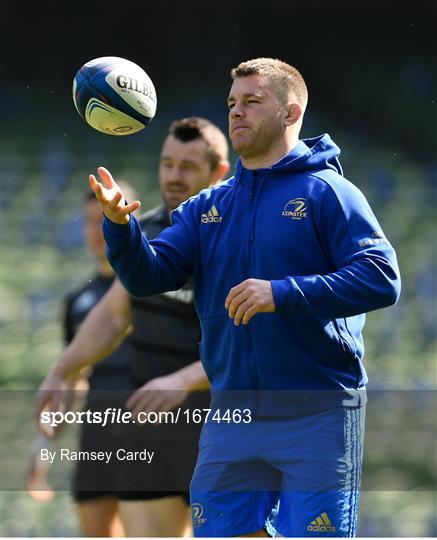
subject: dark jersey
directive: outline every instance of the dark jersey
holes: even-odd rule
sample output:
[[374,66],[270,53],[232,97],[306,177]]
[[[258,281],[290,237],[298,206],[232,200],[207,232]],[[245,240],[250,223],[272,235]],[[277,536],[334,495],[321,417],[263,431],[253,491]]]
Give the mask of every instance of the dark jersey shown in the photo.
[[[169,374],[199,360],[198,345],[200,338],[200,326],[194,304],[193,282],[191,280],[179,290],[145,298],[131,298],[132,308],[133,325],[132,342],[134,351],[133,356],[133,376],[136,383],[140,385],[154,378]],[[153,239],[164,229],[170,225],[169,213],[164,205],[151,210],[142,216],[140,220],[142,230],[148,239]]]
[[[182,414],[178,422],[159,425],[115,424],[104,430],[93,424],[83,424],[80,449],[84,451],[107,450],[116,451],[122,439],[125,449],[131,452],[143,451],[145,447],[159,449],[159,458],[144,476],[144,467],[141,461],[111,461],[109,465],[103,463],[96,469],[96,463],[79,462],[75,487],[77,500],[114,493],[120,500],[143,500],[182,495],[189,502],[188,490],[197,457],[197,445],[202,424],[186,421]],[[142,299],[131,299],[133,330],[118,350],[96,365],[91,381],[94,390],[109,389],[126,389],[126,392],[89,392],[86,408],[103,412],[108,407],[123,408],[130,392],[153,378],[169,374],[199,359],[198,344],[200,337],[200,326],[194,306],[192,285],[188,284],[181,290],[171,294]],[[79,325],[89,311],[104,295],[113,281],[96,276],[91,282],[67,299],[66,340],[71,340]],[[147,213],[142,219],[143,229],[148,236],[153,238],[169,225],[168,213],[163,206]],[[209,392],[193,392],[180,406],[184,409],[203,409],[209,407],[210,399]]]
[[[78,289],[69,294],[65,299],[64,338],[66,343],[70,343],[74,337],[80,325],[91,310],[107,292],[113,282],[114,277],[107,277],[97,274]],[[89,379],[90,391],[97,390],[124,390],[132,388],[131,365],[131,359],[132,349],[129,335],[123,341],[115,351],[93,366],[92,374]]]

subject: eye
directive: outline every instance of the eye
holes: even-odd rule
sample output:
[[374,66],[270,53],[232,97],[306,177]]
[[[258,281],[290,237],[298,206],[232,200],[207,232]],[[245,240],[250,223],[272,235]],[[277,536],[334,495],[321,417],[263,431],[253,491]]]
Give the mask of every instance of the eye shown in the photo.
[[194,163],[184,163],[186,164],[182,164],[181,167],[184,170],[196,170],[197,167],[196,166]]

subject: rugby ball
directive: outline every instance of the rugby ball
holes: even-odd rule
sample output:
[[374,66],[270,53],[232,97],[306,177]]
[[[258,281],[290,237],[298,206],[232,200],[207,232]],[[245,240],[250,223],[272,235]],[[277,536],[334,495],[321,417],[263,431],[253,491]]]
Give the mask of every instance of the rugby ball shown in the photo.
[[79,69],[73,81],[72,91],[74,104],[81,117],[92,127],[101,132],[112,135],[130,135],[138,132],[147,126],[153,118],[156,112],[157,102],[156,92],[153,83],[145,71],[135,63],[118,57],[101,57],[88,62]]

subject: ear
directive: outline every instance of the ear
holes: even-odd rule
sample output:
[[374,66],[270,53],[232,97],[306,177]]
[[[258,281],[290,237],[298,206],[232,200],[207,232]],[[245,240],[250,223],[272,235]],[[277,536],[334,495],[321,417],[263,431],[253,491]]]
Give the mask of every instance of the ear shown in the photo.
[[212,186],[216,185],[222,181],[225,177],[229,171],[230,167],[229,161],[221,160],[215,169],[211,171],[210,178],[210,186]]
[[287,114],[284,120],[284,126],[287,127],[292,125],[296,123],[301,117],[303,113],[302,109],[298,103],[289,103],[287,106]]

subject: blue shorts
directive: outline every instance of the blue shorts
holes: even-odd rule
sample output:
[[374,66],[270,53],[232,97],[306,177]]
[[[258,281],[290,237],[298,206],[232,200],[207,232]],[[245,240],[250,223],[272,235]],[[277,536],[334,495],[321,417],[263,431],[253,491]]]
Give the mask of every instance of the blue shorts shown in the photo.
[[204,426],[199,444],[199,455],[190,490],[194,535],[200,537],[225,537],[248,534],[266,528],[272,536],[298,537],[315,536],[355,536],[361,473],[365,406],[358,408],[340,408],[300,417],[269,420],[258,419],[246,424],[218,423],[209,421]]

